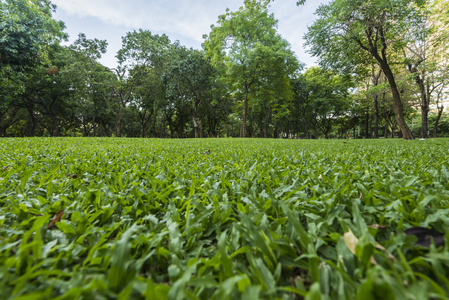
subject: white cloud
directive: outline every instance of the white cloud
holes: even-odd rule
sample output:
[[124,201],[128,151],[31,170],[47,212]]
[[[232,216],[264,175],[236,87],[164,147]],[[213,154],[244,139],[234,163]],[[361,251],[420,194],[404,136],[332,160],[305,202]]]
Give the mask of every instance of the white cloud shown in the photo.
[[203,34],[208,33],[211,24],[215,23],[219,15],[225,12],[226,4],[237,7],[240,2],[236,0],[230,1],[224,1],[219,5],[213,1],[202,0],[198,1],[164,0],[153,0],[149,1],[137,0],[130,0],[126,1],[120,0],[52,0],[56,5],[70,15],[74,15],[82,17],[95,17],[108,24],[133,28],[144,28],[153,31],[159,31],[176,33],[190,38],[196,40],[201,40]]
[[[217,22],[219,15],[224,14],[227,7],[234,11],[243,5],[243,0],[146,0],[52,0],[58,7],[58,11],[62,10],[69,16],[81,18],[78,22],[83,22],[83,18],[93,17],[107,24],[131,29],[141,28],[156,32],[162,32],[181,40],[181,42],[191,44],[187,46],[199,47],[203,41],[202,36],[210,32],[210,26]],[[303,42],[302,38],[307,29],[307,25],[311,24],[314,18],[313,14],[320,1],[310,0],[303,6],[297,7],[294,0],[275,0],[271,6],[271,10],[279,21],[279,32],[291,45],[300,60],[308,65],[314,64],[314,60],[306,53],[302,46]],[[91,37],[95,37],[96,28],[92,28],[87,33],[84,27],[82,31]],[[331,0],[320,0],[325,3]],[[118,43],[115,47],[119,47]]]

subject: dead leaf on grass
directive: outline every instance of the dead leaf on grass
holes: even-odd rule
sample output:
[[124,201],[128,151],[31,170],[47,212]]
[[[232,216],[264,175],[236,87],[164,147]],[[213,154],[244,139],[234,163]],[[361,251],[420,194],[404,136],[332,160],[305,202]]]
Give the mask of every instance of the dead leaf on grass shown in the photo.
[[368,225],[369,228],[381,229],[383,229],[381,230],[386,229],[387,226],[383,225],[375,224],[371,224],[373,225]]
[[47,229],[49,229],[55,226],[58,221],[59,223],[62,217],[64,212],[64,210],[61,210],[57,212],[50,223],[47,227]]

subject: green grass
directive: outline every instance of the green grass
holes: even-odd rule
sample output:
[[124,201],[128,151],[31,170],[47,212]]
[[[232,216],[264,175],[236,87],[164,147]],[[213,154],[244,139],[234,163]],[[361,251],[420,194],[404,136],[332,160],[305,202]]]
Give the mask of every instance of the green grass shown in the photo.
[[[449,226],[449,139],[419,141],[387,140],[292,140],[228,139],[180,140],[82,138],[0,139],[0,298],[13,299],[282,299],[449,299],[449,252],[447,234],[444,247],[414,247],[415,237],[404,235],[404,229],[421,225],[445,233]],[[342,235],[350,230],[359,239],[353,255]],[[54,227],[49,225],[53,217],[63,209],[63,215]],[[387,249],[375,248],[376,243]]]

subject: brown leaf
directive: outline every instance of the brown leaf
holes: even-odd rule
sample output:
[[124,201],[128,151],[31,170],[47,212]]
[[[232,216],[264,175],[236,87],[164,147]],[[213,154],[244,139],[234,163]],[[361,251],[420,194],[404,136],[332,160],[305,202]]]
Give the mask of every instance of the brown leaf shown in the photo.
[[9,168],[6,166],[2,167],[3,172],[4,171],[7,171]]
[[368,225],[369,228],[381,229],[385,229],[388,227],[384,225],[375,224],[371,224],[373,225]]
[[47,227],[47,229],[49,229],[55,226],[57,222],[59,222],[61,219],[63,215],[64,211],[65,210],[61,210],[57,212],[50,223]]

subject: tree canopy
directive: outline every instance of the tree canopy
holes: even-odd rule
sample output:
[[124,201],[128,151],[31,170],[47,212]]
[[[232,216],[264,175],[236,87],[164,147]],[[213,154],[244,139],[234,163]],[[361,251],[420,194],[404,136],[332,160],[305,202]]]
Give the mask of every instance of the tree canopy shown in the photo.
[[446,1],[404,0],[334,0],[318,8],[316,21],[310,26],[305,36],[305,45],[310,53],[318,58],[319,64],[305,70],[288,43],[277,31],[278,21],[270,11],[270,0],[245,0],[239,9],[225,11],[204,37],[203,49],[190,49],[164,35],[141,29],[126,33],[122,38],[122,48],[116,53],[117,66],[109,68],[100,64],[99,59],[107,50],[107,41],[88,37],[82,32],[70,46],[65,40],[64,24],[52,17],[57,7],[48,0],[0,0],[0,136],[28,136],[45,135],[153,137],[223,137],[323,138],[398,136],[409,139],[415,136],[446,135],[444,104],[449,84],[449,64],[447,60],[449,36],[446,29],[449,25]]

